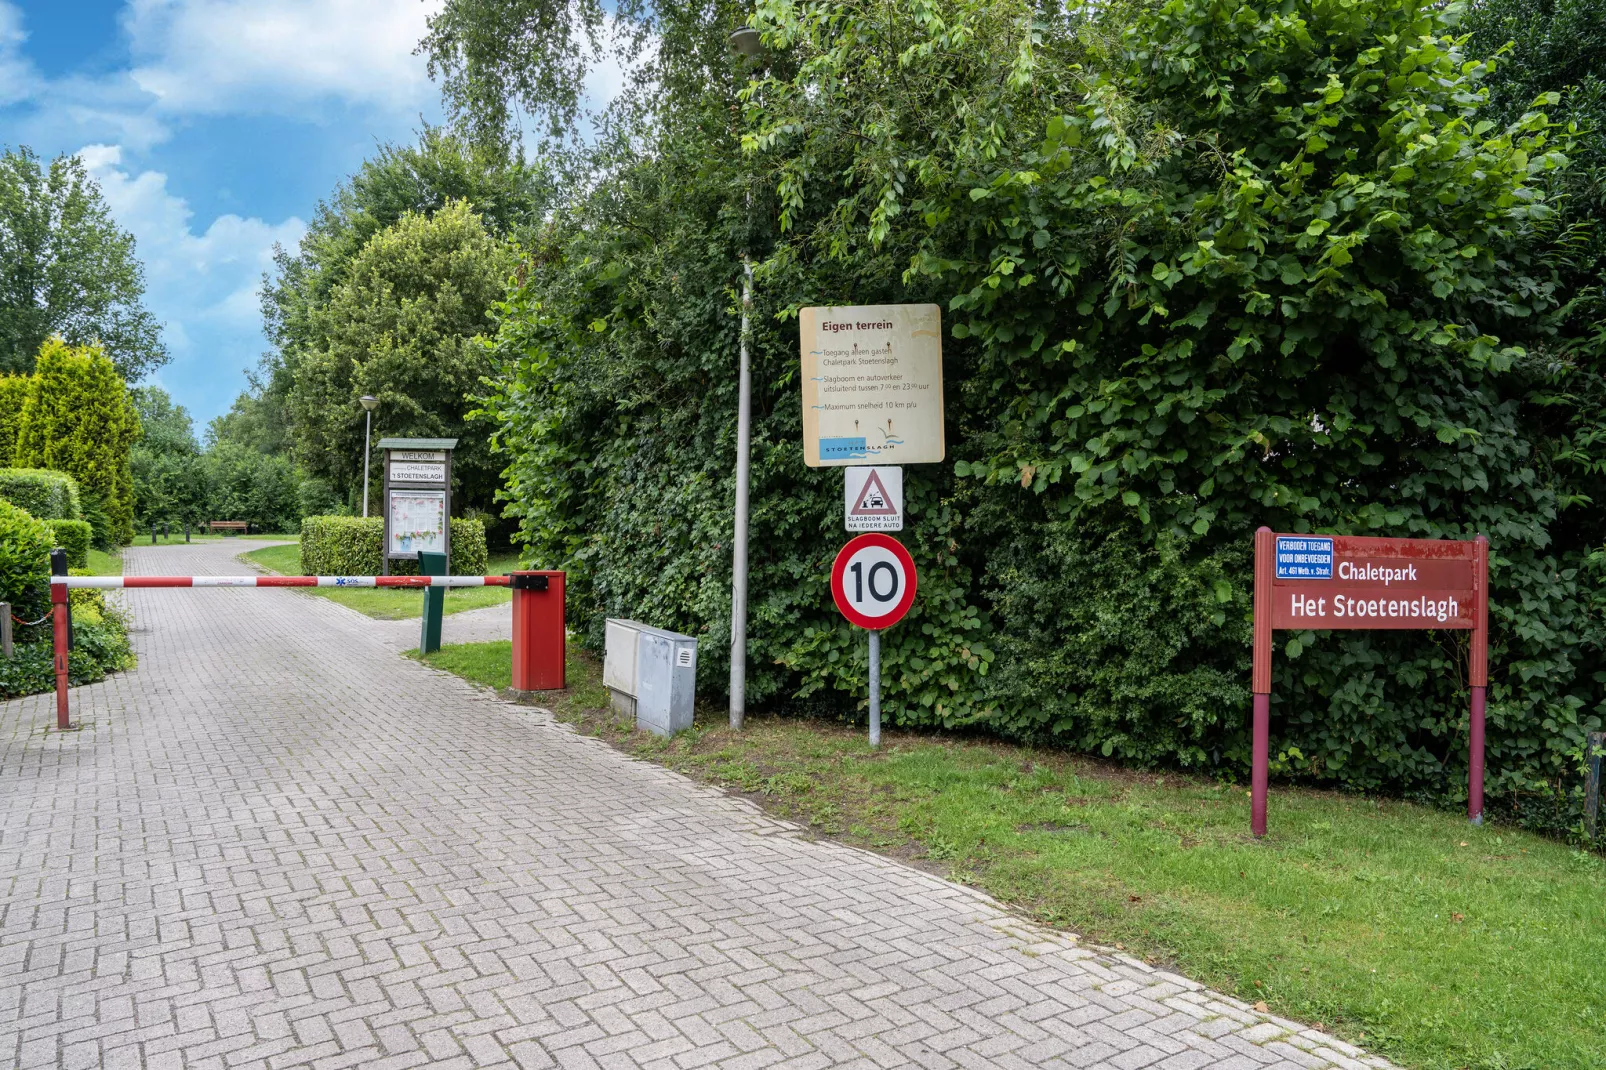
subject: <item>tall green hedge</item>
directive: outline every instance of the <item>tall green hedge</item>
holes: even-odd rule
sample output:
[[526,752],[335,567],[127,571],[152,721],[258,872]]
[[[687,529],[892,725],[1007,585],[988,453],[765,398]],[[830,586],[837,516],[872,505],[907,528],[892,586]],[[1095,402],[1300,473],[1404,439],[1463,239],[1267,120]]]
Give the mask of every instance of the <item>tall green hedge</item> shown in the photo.
[[[340,575],[357,576],[380,575],[382,564],[383,519],[378,517],[310,516],[302,520],[300,548],[303,575]],[[450,520],[451,539],[450,572],[455,575],[483,575],[489,561],[483,521],[477,519],[455,517]],[[415,561],[393,561],[391,574],[402,575],[418,574]]]
[[0,376],[0,418],[0,453],[0,468],[14,464],[17,440],[21,427],[20,415],[26,400],[32,389],[32,376],[16,375]]
[[75,480],[65,473],[41,469],[0,468],[0,498],[26,510],[37,519],[46,520],[60,519],[67,520],[82,519],[79,489]]
[[105,518],[105,530],[96,530],[97,542],[126,545],[133,536],[133,509],[130,452],[141,430],[126,387],[111,361],[94,346],[72,347],[52,337],[40,351],[21,412],[13,464],[69,473],[78,482],[85,500],[85,511],[93,523],[96,512],[88,499],[96,501]]
[[[739,70],[662,113],[649,155],[604,146],[593,185],[550,221],[499,317],[500,387],[488,405],[508,460],[509,498],[532,556],[569,569],[572,619],[596,643],[604,616],[624,613],[708,638],[699,687],[718,692],[726,680],[737,335],[733,294],[742,250],[760,255],[754,324],[749,699],[782,708],[863,709],[864,640],[831,606],[828,566],[841,542],[841,474],[802,462],[797,307],[935,301],[943,305],[949,463],[906,468],[907,544],[921,569],[921,598],[882,642],[884,707],[899,724],[978,729],[1153,764],[1244,774],[1249,760],[1251,536],[1254,529],[1491,539],[1493,600],[1488,770],[1495,805],[1560,798],[1552,828],[1576,819],[1583,733],[1606,722],[1606,474],[1597,457],[1606,386],[1599,364],[1569,360],[1550,345],[1559,303],[1551,200],[1567,158],[1541,111],[1496,123],[1483,90],[1490,68],[1457,40],[1454,6],[1410,0],[1174,0],[1142,10],[1092,5],[1041,25],[986,0],[867,6],[829,1],[808,5],[760,2],[754,20],[776,51],[757,91],[737,97],[755,71]],[[1460,802],[1466,788],[1466,637],[1449,634],[1342,632],[1281,635],[1273,696],[1273,756],[1279,776]],[[744,106],[744,155],[725,116]]]

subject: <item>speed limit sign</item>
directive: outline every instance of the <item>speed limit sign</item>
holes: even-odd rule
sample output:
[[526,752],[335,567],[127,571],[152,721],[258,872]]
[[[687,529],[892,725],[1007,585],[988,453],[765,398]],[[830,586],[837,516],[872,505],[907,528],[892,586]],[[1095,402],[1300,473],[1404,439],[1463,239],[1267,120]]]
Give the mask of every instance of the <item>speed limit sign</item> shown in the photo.
[[895,539],[883,533],[865,533],[848,542],[836,557],[832,577],[832,592],[837,607],[852,624],[871,630],[884,629],[901,620],[911,607],[916,594],[917,576],[913,560],[906,549]]

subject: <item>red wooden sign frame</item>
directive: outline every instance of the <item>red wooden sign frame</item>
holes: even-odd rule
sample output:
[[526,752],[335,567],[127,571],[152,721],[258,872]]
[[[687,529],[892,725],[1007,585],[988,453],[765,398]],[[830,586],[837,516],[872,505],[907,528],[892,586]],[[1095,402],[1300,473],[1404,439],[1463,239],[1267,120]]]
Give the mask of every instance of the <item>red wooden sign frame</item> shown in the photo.
[[1258,837],[1266,834],[1272,635],[1273,630],[1384,629],[1471,630],[1468,821],[1481,825],[1483,812],[1484,730],[1487,677],[1488,598],[1488,541],[1483,535],[1471,540],[1397,539],[1334,535],[1278,534],[1263,526],[1255,533],[1253,670],[1252,832]]

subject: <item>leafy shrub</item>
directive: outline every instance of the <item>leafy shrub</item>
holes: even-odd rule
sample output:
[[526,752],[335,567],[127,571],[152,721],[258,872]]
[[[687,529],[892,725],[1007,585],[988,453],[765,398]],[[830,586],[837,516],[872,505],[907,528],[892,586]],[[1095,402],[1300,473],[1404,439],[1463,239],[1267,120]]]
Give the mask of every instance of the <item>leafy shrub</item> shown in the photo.
[[133,507],[130,450],[141,429],[124,383],[112,362],[95,346],[71,347],[57,338],[49,339],[38,354],[35,373],[21,413],[14,464],[64,472],[77,479],[86,501],[92,493],[99,498],[107,524],[96,528],[96,541],[101,544],[127,545],[133,534]]
[[52,529],[56,546],[66,550],[70,568],[83,569],[88,567],[88,555],[92,540],[92,528],[88,522],[80,520],[48,520],[44,522]]
[[[105,679],[108,673],[133,667],[135,659],[127,637],[127,620],[123,611],[107,599],[103,590],[82,589],[71,591],[73,644],[69,657],[69,682],[73,687]],[[47,692],[54,689],[53,645],[47,623],[41,626],[29,640],[18,645],[12,660],[0,660],[0,698]],[[84,571],[75,569],[71,574],[82,575]]]
[[46,523],[35,519],[24,510],[0,499],[0,600],[11,604],[16,615],[26,621],[32,621],[42,616],[49,605],[49,552],[54,544],[53,534]]
[[78,485],[72,477],[62,472],[39,469],[0,468],[0,498],[26,510],[38,520],[65,519],[72,520],[82,519],[82,515]]
[[[808,304],[941,301],[951,463],[907,469],[905,540],[921,569],[921,599],[882,643],[886,713],[903,725],[966,726],[1153,763],[1244,773],[1248,764],[1250,540],[1254,528],[1423,537],[1491,536],[1493,600],[1488,764],[1490,793],[1506,799],[1576,780],[1582,735],[1606,713],[1600,546],[1606,489],[1592,425],[1606,400],[1600,366],[1545,351],[1560,296],[1547,250],[1565,157],[1540,112],[1496,124],[1484,110],[1489,66],[1463,51],[1449,7],[1410,0],[1180,0],[1132,9],[1094,4],[1038,24],[1022,8],[968,0],[914,6],[760,2],[753,19],[778,51],[749,102],[747,160],[732,158],[718,92],[684,107],[644,156],[602,156],[596,185],[553,217],[499,314],[497,391],[486,405],[508,459],[508,498],[532,557],[569,570],[574,625],[596,643],[602,617],[622,612],[721,641],[728,632],[736,331],[730,292],[741,250],[775,247],[761,264],[753,339],[753,494],[748,699],[862,709],[864,640],[831,609],[828,566],[840,542],[840,474],[803,465],[794,310]],[[1276,657],[1272,747],[1284,776],[1460,801],[1466,780],[1465,635],[1305,632]],[[723,688],[723,641],[698,660],[701,686]],[[751,188],[752,216],[729,210]]]
[[32,390],[33,380],[32,375],[0,375],[0,414],[9,414],[7,418],[0,419],[0,468],[13,464],[21,423],[19,418],[26,400]]
[[[340,575],[363,576],[380,574],[383,519],[378,517],[310,516],[303,519],[301,530],[301,560],[303,575]],[[483,575],[489,561],[484,526],[478,519],[455,517],[451,519],[451,554],[448,566],[453,575]],[[416,575],[418,567],[414,561],[392,561],[391,574]]]
[[282,455],[266,454],[234,442],[222,441],[214,444],[201,460],[210,488],[210,519],[248,521],[257,532],[293,532],[301,519],[301,475],[289,459]]

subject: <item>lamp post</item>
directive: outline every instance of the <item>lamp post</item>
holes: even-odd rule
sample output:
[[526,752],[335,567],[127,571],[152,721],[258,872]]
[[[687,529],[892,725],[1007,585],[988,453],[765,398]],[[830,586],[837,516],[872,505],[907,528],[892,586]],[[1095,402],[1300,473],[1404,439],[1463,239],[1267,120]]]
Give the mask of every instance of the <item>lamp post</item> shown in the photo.
[[371,451],[370,443],[371,439],[371,424],[372,412],[379,403],[379,399],[371,395],[364,395],[359,400],[365,411],[365,442],[364,465],[363,504],[363,517],[367,518],[369,514],[369,470]]
[[[751,401],[750,344],[750,320],[753,275],[749,252],[744,249],[741,255],[743,275],[739,345],[739,387],[733,545],[732,614],[729,723],[732,729],[742,729],[745,713],[745,677],[747,616]],[[730,48],[750,59],[757,59],[763,51],[760,33],[745,25],[737,27],[729,36]],[[750,213],[750,193],[746,203]]]

